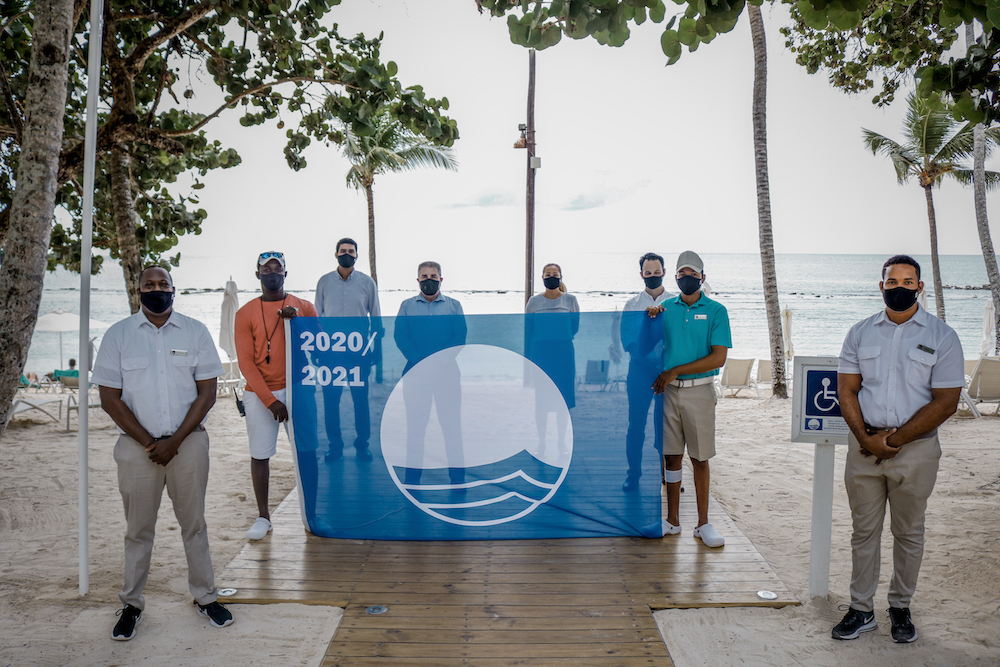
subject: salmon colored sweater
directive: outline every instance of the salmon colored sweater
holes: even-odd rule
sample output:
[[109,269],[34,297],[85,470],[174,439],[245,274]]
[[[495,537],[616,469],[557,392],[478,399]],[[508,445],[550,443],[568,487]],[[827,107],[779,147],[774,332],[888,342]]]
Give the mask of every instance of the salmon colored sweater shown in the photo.
[[[285,329],[278,312],[285,306],[298,307],[298,315],[316,317],[318,312],[312,303],[289,294],[284,301],[263,301],[259,298],[255,298],[240,308],[235,317],[235,340],[240,370],[247,383],[247,390],[252,392],[268,407],[277,400],[272,392],[286,387],[285,362]],[[268,363],[268,336],[270,336],[270,360]]]

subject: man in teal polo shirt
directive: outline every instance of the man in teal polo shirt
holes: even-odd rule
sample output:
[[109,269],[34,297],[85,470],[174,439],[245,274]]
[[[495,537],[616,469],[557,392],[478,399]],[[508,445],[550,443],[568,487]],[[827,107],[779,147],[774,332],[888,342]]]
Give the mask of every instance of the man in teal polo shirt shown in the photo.
[[694,251],[684,251],[678,258],[675,278],[682,294],[646,311],[654,319],[663,312],[664,370],[653,383],[655,394],[664,394],[664,454],[668,512],[662,526],[664,535],[680,534],[679,505],[682,461],[686,445],[693,470],[699,522],[694,530],[694,536],[710,547],[722,547],[725,539],[708,523],[708,509],[710,474],[709,459],[715,455],[715,410],[717,398],[713,381],[726,360],[728,348],[732,347],[730,325],[726,308],[700,291],[705,279],[703,261]]

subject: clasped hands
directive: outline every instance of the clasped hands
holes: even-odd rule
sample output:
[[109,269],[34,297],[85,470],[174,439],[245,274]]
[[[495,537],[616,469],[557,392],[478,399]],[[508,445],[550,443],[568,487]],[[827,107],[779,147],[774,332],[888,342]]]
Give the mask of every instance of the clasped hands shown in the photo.
[[860,453],[866,457],[873,456],[877,457],[876,465],[880,464],[882,460],[890,459],[896,456],[900,450],[900,447],[891,445],[887,440],[897,431],[896,427],[891,429],[867,431],[866,436],[863,442],[861,442]]

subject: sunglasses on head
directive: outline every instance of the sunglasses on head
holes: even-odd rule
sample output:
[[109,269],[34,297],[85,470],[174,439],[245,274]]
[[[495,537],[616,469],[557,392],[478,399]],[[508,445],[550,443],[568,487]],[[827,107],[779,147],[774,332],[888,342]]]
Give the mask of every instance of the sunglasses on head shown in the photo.
[[259,255],[259,264],[263,264],[270,259],[276,259],[283,260],[283,253],[279,252],[264,252]]

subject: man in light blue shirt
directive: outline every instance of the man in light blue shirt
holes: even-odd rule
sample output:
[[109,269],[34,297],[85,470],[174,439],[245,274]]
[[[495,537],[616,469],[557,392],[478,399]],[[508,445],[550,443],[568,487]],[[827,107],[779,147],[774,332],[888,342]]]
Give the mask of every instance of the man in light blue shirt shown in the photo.
[[628,464],[628,472],[622,487],[626,493],[638,489],[641,473],[641,460],[650,403],[654,404],[654,446],[661,458],[663,449],[663,396],[653,394],[652,385],[662,369],[663,351],[659,344],[646,355],[639,354],[639,336],[646,310],[667,301],[671,296],[662,285],[665,265],[663,257],[655,253],[646,253],[639,259],[640,273],[646,287],[624,305],[621,323],[621,340],[623,348],[629,353],[629,364],[626,385],[629,424],[626,436],[626,456]]
[[710,547],[722,547],[725,541],[708,521],[708,509],[710,476],[709,459],[715,455],[715,411],[717,398],[714,382],[732,344],[728,312],[724,306],[712,300],[700,290],[706,276],[701,258],[692,251],[684,251],[678,258],[675,279],[681,292],[679,296],[647,310],[651,317],[662,315],[662,333],[664,345],[664,370],[652,385],[655,393],[664,395],[664,458],[668,513],[663,522],[663,535],[680,533],[679,507],[682,459],[686,447],[692,465],[698,513],[694,536]]
[[845,340],[838,367],[838,396],[842,414],[851,430],[844,479],[853,517],[851,601],[847,614],[831,632],[834,639],[853,639],[877,626],[872,604],[879,580],[881,534],[888,501],[893,535],[893,573],[888,592],[892,639],[899,644],[913,642],[918,637],[909,610],[922,559],[924,539],[924,515],[928,499],[934,487],[941,451],[936,429],[955,412],[964,382],[964,358],[960,342],[954,330],[919,306],[917,296],[924,288],[918,263],[906,255],[893,256],[884,264],[881,286],[886,309],[852,326]]
[[[359,318],[365,323],[360,332],[366,341],[373,334],[376,338],[373,356],[366,355],[358,359],[365,382],[350,385],[353,406],[356,436],[354,443],[357,459],[365,461],[373,459],[368,446],[371,430],[368,392],[368,381],[373,357],[380,369],[382,326],[377,286],[373,279],[354,268],[358,255],[356,242],[350,238],[342,238],[337,243],[336,257],[338,262],[338,269],[321,277],[317,285],[315,303],[319,317]],[[323,394],[325,426],[330,447],[324,459],[328,463],[342,458],[344,443],[341,426],[340,405],[343,387],[332,384],[324,388]]]
[[[440,264],[428,261],[419,264],[417,279],[421,293],[401,303],[394,325],[394,341],[406,360],[402,379],[407,425],[407,463],[404,483],[411,486],[419,483],[424,463],[424,443],[432,402],[436,409],[444,441],[450,480],[454,486],[464,483],[464,459],[461,426],[461,375],[456,359],[458,348],[466,343],[467,327],[460,302],[441,293],[440,286],[443,281]],[[438,352],[444,353],[423,364],[419,363]]]

